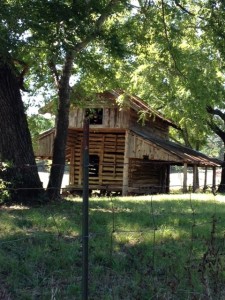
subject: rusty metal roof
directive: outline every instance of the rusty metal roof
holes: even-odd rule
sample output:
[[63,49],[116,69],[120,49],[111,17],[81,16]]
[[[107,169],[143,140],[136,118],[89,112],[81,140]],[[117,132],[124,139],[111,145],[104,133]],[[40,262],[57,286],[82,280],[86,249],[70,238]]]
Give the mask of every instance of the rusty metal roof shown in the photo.
[[216,167],[220,167],[223,163],[222,161],[215,158],[211,158],[202,153],[192,149],[184,146],[180,144],[175,143],[168,140],[164,140],[157,137],[153,136],[144,129],[136,128],[136,127],[131,129],[131,132],[146,140],[151,142],[169,152],[175,155],[180,158],[180,161],[183,165],[183,163],[187,163],[189,165],[196,165],[204,167],[205,166]]

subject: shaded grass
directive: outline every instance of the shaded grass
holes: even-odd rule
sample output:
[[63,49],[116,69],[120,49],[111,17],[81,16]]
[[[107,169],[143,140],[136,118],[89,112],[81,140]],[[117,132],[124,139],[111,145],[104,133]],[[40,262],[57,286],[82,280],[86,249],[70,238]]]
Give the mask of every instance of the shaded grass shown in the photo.
[[[130,198],[105,198],[91,199],[89,209],[89,226],[90,230],[89,249],[89,291],[90,299],[209,299],[225,299],[225,249],[224,245],[225,223],[225,203],[223,197],[219,197],[196,195],[174,195],[172,196],[154,196]],[[82,259],[81,227],[82,219],[82,204],[81,199],[70,199],[59,203],[33,208],[20,207],[0,208],[0,299],[81,299]]]

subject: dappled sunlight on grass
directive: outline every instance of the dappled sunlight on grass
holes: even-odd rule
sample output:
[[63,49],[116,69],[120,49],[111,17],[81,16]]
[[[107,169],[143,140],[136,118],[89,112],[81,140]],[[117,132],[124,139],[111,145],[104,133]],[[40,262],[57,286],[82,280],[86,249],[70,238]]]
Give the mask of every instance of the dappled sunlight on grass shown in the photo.
[[[217,295],[222,295],[222,288],[225,284],[224,272],[225,266],[225,244],[224,240],[225,228],[225,202],[222,196],[214,196],[210,194],[188,194],[184,195],[160,195],[133,197],[120,197],[90,198],[89,205],[89,235],[90,299],[190,299],[194,297],[198,299],[204,299],[206,287],[202,278],[207,276],[210,290],[217,288]],[[0,281],[12,299],[80,299],[81,293],[82,258],[82,198],[73,198],[58,203],[32,208],[1,208],[0,213]]]

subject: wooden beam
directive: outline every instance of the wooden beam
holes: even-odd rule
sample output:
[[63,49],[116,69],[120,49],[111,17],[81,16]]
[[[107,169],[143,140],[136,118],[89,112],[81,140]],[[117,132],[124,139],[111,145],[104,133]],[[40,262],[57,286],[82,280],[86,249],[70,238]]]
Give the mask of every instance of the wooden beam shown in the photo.
[[198,186],[197,181],[198,175],[197,177],[198,173],[197,175],[198,169],[197,165],[194,165],[193,168],[193,192],[196,192],[197,188],[197,184]]
[[122,196],[126,196],[128,192],[128,186],[129,180],[128,182],[129,170],[129,142],[130,136],[128,131],[126,131],[125,140],[125,144],[124,159],[123,176],[123,183],[122,192]]
[[186,193],[187,191],[187,163],[184,163],[183,174],[183,193]]
[[168,193],[170,192],[170,165],[167,165],[166,168],[166,190],[165,188],[167,194]]
[[207,173],[208,169],[206,165],[205,169],[204,182],[203,192],[204,191],[206,191],[207,187]]
[[72,146],[70,149],[70,162],[69,177],[69,184],[73,185],[74,183],[75,170],[74,165],[74,149]]
[[103,181],[103,168],[104,158],[105,142],[105,135],[102,136],[102,142],[101,140],[102,147],[99,152],[99,185],[101,185]]
[[213,167],[213,171],[212,186],[212,191],[215,192],[216,188],[216,167]]

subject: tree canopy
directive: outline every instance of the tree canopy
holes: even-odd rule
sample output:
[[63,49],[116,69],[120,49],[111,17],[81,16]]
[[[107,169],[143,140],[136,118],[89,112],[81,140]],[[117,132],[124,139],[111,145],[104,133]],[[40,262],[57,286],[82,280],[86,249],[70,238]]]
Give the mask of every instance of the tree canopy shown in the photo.
[[[87,91],[108,89],[116,87],[122,88],[127,92],[139,95],[152,106],[174,120],[181,127],[182,138],[188,146],[198,149],[205,145],[212,130],[218,134],[220,128],[220,138],[224,124],[219,120],[217,110],[224,111],[224,68],[225,56],[224,33],[224,4],[220,1],[168,1],[164,0],[154,1],[100,0],[69,0],[65,1],[55,0],[48,1],[28,0],[2,0],[0,6],[0,38],[0,64],[10,66],[21,90],[28,90],[34,95],[41,91],[46,97],[57,100],[57,119],[52,168],[49,183],[49,198],[58,198],[62,177],[62,170],[65,160],[66,130],[68,126],[68,115],[71,99],[76,93],[78,89]],[[72,90],[73,82],[78,82]]]
[[[123,50],[123,46],[126,42],[121,42],[117,33],[122,25],[129,19],[126,14],[131,8],[128,1],[119,0],[101,1],[62,1],[54,0],[43,3],[42,1],[22,1],[4,1],[2,4],[1,17],[1,26],[2,36],[4,40],[2,44],[0,56],[2,64],[7,64],[13,71],[12,76],[16,77],[18,81],[20,89],[26,90],[26,85],[24,82],[24,77],[30,69],[33,90],[41,86],[54,91],[58,98],[58,112],[56,128],[56,134],[54,142],[53,161],[48,188],[48,194],[49,198],[54,199],[60,198],[60,189],[65,161],[65,151],[67,135],[69,106],[70,106],[70,95],[71,91],[70,82],[72,74],[76,75],[80,63],[84,61],[88,65],[91,61],[87,58],[91,56],[93,47],[97,47],[99,52],[103,48],[111,55],[119,55]],[[27,124],[20,131],[27,131]],[[9,109],[7,115],[13,114]]]

